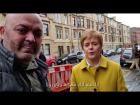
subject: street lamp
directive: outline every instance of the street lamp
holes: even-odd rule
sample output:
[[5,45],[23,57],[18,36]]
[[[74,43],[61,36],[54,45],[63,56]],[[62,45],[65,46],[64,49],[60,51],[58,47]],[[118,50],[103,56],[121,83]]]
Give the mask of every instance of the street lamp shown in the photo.
[[78,37],[78,51],[80,51],[80,42],[81,32],[79,32]]
[[71,21],[72,17],[72,14],[70,14],[70,21],[71,33],[70,44],[71,42],[71,51],[73,54],[74,50],[73,40],[72,36],[73,38],[72,34],[73,36],[72,31],[73,33],[72,28],[72,19]]

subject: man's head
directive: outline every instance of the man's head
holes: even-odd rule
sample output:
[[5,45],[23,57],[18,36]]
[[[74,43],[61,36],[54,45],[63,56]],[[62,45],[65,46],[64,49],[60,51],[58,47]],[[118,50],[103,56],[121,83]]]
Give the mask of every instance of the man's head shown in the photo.
[[8,49],[9,51],[14,52],[19,60],[23,63],[28,63],[32,58],[34,56],[38,53],[39,50],[41,45],[43,29],[43,25],[41,20],[39,16],[40,15],[34,14],[7,14],[5,24],[3,36],[3,41],[4,47]]

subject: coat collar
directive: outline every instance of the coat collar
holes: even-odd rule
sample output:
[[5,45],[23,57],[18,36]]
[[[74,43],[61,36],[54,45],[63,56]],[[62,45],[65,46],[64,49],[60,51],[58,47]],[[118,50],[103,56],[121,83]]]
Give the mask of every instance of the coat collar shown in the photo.
[[[108,62],[107,58],[102,55],[101,55],[99,67],[103,68],[107,68],[107,64]],[[80,69],[82,69],[80,70],[87,69],[88,65],[85,58],[81,61],[80,65]]]
[[15,54],[14,53],[7,50],[3,45],[3,40],[1,40],[0,43],[0,53],[6,60],[7,58],[7,62],[12,65],[13,65],[13,62],[15,58]]
[[[17,64],[19,63],[16,58],[15,54],[12,52],[11,52],[4,47],[3,44],[3,40],[1,40],[0,43],[0,54],[4,57],[5,57],[6,60],[7,58],[7,62],[12,66],[10,67],[15,66],[14,64],[18,65]],[[38,68],[38,65],[34,57],[33,57],[30,63],[29,64],[28,66],[27,64],[27,69],[25,70],[30,70]],[[20,65],[20,67],[21,67],[21,66]]]

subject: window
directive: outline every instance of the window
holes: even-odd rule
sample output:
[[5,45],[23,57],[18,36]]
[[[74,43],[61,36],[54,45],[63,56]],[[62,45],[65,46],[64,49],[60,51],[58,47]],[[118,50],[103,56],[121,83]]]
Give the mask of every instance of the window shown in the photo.
[[69,39],[69,29],[67,28],[65,28],[65,39]]
[[49,33],[48,24],[43,24],[43,34],[47,36],[49,36]]
[[122,38],[120,36],[120,42],[122,42]]
[[81,18],[81,27],[84,27],[84,18]]
[[107,32],[107,26],[105,24],[105,32]]
[[67,52],[69,55],[70,51],[70,46],[67,46]]
[[103,23],[101,24],[100,25],[99,31],[102,32],[104,31],[104,24]]
[[90,21],[91,20],[87,19],[87,28],[90,28]]
[[110,31],[110,26],[108,26],[108,33],[112,33]]
[[40,13],[40,16],[46,16],[47,18],[47,13]]
[[116,28],[114,28],[114,34],[116,34]]
[[81,27],[81,21],[80,17],[77,17],[77,27]]
[[94,21],[92,21],[92,29],[94,29]]
[[63,46],[58,46],[59,56],[62,56],[64,53]]
[[98,32],[98,25],[99,25],[97,21],[96,23],[96,29]]
[[74,16],[72,19],[73,26],[76,26],[76,18]]
[[115,42],[115,36],[112,36],[112,42]]
[[106,17],[104,15],[104,23],[108,22],[106,21]]
[[113,36],[109,35],[109,42],[112,42],[112,37]]
[[109,41],[107,39],[107,34],[105,34],[105,42]]
[[55,14],[55,21],[59,23],[61,23],[61,14]]
[[68,15],[66,14],[64,14],[64,24],[68,24]]
[[63,27],[57,27],[56,25],[56,35],[57,39],[62,39],[63,34],[61,33],[63,33],[62,28]]
[[79,32],[79,40],[81,37],[81,32]]
[[76,39],[77,37],[77,31],[75,30],[73,30],[73,33],[74,37],[72,38]]
[[47,56],[45,55],[50,55],[50,44],[45,44],[44,49],[44,55]]

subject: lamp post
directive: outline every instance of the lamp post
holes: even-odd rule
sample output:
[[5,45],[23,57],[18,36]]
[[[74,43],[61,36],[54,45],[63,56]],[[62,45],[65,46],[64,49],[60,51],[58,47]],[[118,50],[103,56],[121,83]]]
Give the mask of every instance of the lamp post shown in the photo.
[[80,42],[81,32],[79,32],[78,37],[78,51],[80,51]]
[[72,31],[73,33],[72,28],[72,19],[71,21],[72,17],[72,14],[70,14],[70,21],[71,33],[70,44],[71,42],[71,51],[73,54],[74,50],[73,40],[72,36],[73,38],[72,34],[73,36]]

